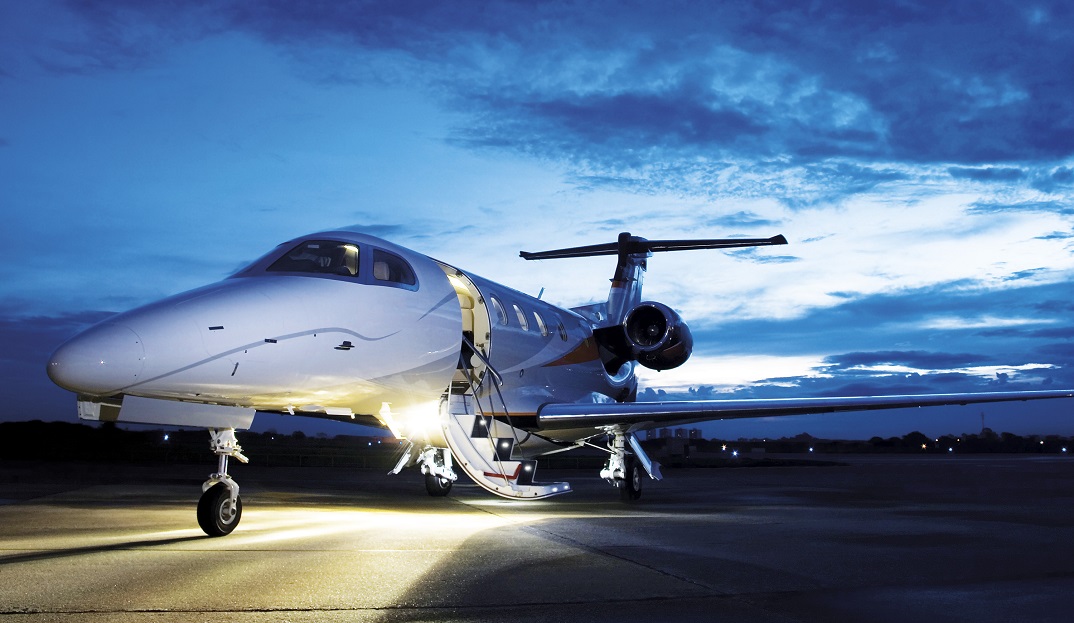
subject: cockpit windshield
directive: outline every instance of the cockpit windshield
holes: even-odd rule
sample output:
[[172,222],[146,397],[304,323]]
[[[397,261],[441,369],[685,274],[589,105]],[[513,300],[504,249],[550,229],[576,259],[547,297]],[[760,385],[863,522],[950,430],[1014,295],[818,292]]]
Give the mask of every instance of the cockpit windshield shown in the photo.
[[357,276],[359,264],[359,247],[354,244],[335,241],[317,240],[304,241],[289,252],[272,263],[265,271],[270,272],[291,272],[325,274],[344,276]]

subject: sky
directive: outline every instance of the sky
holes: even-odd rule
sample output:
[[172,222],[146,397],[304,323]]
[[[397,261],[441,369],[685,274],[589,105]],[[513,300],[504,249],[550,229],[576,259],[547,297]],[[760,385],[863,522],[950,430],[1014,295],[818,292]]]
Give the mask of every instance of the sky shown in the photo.
[[[1074,9],[1061,2],[583,2],[203,2],[42,0],[0,3],[0,239],[8,259],[0,267],[0,420],[76,420],[73,395],[51,385],[43,369],[49,355],[65,338],[111,314],[223,278],[278,244],[305,233],[352,225],[496,281],[569,307],[605,299],[613,265],[605,258],[525,262],[517,252],[608,242],[623,230],[651,239],[787,236],[788,247],[659,254],[650,260],[644,296],[678,309],[695,333],[694,356],[680,369],[642,374],[643,398],[815,396],[1074,388],[1074,36]],[[982,426],[1023,434],[1074,434],[1074,404],[1049,402],[776,419],[705,425],[706,434],[727,437],[808,434],[835,438],[976,432]],[[270,424],[285,431],[306,424],[292,419]]]

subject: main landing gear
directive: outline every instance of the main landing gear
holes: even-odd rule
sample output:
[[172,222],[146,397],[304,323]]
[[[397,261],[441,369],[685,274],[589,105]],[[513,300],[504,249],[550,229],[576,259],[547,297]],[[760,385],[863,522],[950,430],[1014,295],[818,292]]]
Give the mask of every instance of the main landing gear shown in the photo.
[[242,448],[238,444],[234,428],[227,429],[209,429],[211,438],[210,448],[218,456],[218,470],[202,485],[203,493],[198,503],[197,516],[199,525],[208,536],[215,537],[230,534],[238,524],[242,513],[242,503],[239,494],[239,486],[228,474],[228,461],[231,456],[245,464],[249,461],[242,453]]
[[662,479],[658,463],[650,460],[633,434],[615,432],[610,434],[608,450],[611,454],[599,475],[619,490],[621,499],[627,502],[638,500],[641,496],[642,486],[645,475],[657,480]]

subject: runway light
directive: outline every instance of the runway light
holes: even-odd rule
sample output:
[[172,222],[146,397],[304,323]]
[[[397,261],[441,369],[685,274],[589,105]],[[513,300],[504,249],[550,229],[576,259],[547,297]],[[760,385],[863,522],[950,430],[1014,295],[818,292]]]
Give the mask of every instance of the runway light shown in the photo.
[[165,442],[169,441],[169,434],[165,433],[163,437],[163,439]]
[[732,452],[732,456],[736,457],[738,456],[738,452],[739,451],[735,450]]
[[809,450],[810,453],[814,452],[814,448],[812,447],[810,447]]
[[949,447],[948,450],[949,454],[951,452],[953,452],[953,447]]
[[1067,447],[1062,447],[1061,450],[1061,452],[1066,453],[1067,451]]
[[927,448],[927,444],[926,443],[922,443],[921,445],[921,449],[924,450],[928,449]]

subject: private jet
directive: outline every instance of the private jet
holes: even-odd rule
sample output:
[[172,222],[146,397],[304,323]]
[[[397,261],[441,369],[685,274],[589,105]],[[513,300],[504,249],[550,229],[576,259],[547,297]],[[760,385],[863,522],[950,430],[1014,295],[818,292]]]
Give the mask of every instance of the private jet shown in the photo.
[[656,252],[774,246],[788,243],[782,235],[762,239],[648,240],[624,232],[612,243],[520,254],[526,261],[610,255],[617,260],[607,301],[566,309],[358,230],[336,230],[291,239],[224,280],[110,317],[61,344],[46,365],[53,382],[77,395],[78,416],[88,420],[207,428],[217,467],[204,484],[196,512],[199,525],[210,537],[228,535],[239,523],[243,509],[238,484],[228,473],[229,458],[247,463],[235,431],[249,429],[258,412],[327,418],[387,428],[405,448],[392,473],[417,465],[430,496],[446,496],[461,472],[490,493],[517,500],[533,500],[570,492],[570,483],[536,480],[539,457],[587,446],[599,447],[608,457],[600,474],[627,501],[639,498],[644,479],[661,480],[660,465],[647,456],[636,435],[639,431],[702,421],[1020,400],[1074,397],[1074,390],[1023,392],[638,402],[637,366],[664,371],[686,363],[694,341],[686,322],[668,305],[642,299],[642,282],[648,259]]

